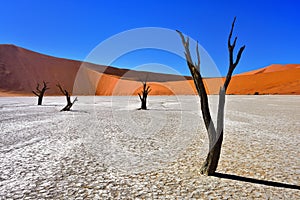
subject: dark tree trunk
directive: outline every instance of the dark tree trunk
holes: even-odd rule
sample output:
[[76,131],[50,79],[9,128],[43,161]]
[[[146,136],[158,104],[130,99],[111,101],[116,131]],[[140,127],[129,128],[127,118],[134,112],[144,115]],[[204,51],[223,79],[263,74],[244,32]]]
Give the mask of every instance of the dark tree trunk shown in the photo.
[[181,37],[183,45],[185,49],[185,54],[187,63],[193,78],[198,94],[200,97],[201,109],[206,129],[207,129],[209,141],[209,151],[207,156],[200,170],[200,174],[210,175],[214,174],[217,168],[220,156],[223,138],[224,116],[225,94],[231,79],[232,74],[238,63],[245,48],[245,46],[243,46],[239,49],[236,60],[234,62],[233,53],[237,40],[236,36],[233,43],[231,43],[231,39],[234,26],[236,18],[234,18],[231,29],[228,39],[229,61],[229,67],[225,81],[223,85],[220,89],[219,96],[219,100],[217,122],[217,129],[215,127],[210,114],[208,99],[207,94],[202,77],[199,71],[200,69],[200,55],[198,49],[198,44],[197,42],[196,50],[198,62],[193,64],[189,48],[189,38],[186,39],[180,31],[177,31]]
[[57,86],[64,95],[66,96],[67,104],[61,111],[70,111],[70,110],[73,105],[77,100],[77,96],[73,101],[72,103],[71,101],[71,97],[68,91],[62,88],[60,84],[57,84]]
[[141,109],[147,110],[147,107],[146,100],[142,100],[141,103]]
[[42,105],[43,95],[40,95],[38,98],[38,105]]
[[75,102],[76,100],[77,102],[77,96],[73,101],[72,103],[69,96],[69,99],[67,96],[67,105],[60,111],[70,111],[71,108]]
[[37,83],[36,90],[31,92],[36,95],[37,97],[38,95],[38,105],[42,105],[42,103],[43,97],[46,91],[47,90],[50,88],[47,88],[47,84],[44,80],[43,83],[43,87],[40,91],[39,87],[40,87],[39,83]]
[[70,104],[72,104],[71,101],[69,94],[67,94],[66,98],[68,106]]
[[222,132],[218,139],[216,143],[213,147],[209,152],[200,170],[200,172],[201,174],[210,175],[214,174],[217,168],[220,156],[222,143],[223,139],[223,132]]
[[142,96],[139,92],[138,95],[141,101],[141,108],[139,109],[147,110],[147,98],[150,91],[151,91],[150,86],[147,86],[147,82],[145,81],[146,82],[142,82],[143,86]]
[[207,157],[200,170],[200,174],[210,175],[214,174],[217,168],[220,156],[223,139],[224,118],[225,95],[225,89],[223,86],[221,89],[220,87],[219,98],[218,110],[217,125],[217,130],[215,134],[216,136],[214,139],[209,141],[210,150],[209,151]]

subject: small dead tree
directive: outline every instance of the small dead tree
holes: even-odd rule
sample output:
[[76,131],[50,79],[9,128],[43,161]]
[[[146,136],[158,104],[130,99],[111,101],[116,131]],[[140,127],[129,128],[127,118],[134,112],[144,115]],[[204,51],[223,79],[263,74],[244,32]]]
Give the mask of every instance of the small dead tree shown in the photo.
[[207,132],[208,132],[209,144],[209,151],[207,157],[200,170],[200,174],[210,175],[214,174],[217,168],[220,155],[223,138],[224,116],[225,94],[231,79],[232,74],[239,62],[243,52],[245,48],[245,45],[240,48],[237,55],[235,62],[233,54],[237,39],[236,36],[232,44],[231,41],[232,35],[236,18],[234,18],[232,24],[230,33],[228,39],[229,61],[229,67],[226,78],[224,84],[220,88],[219,95],[219,99],[217,121],[217,129],[212,120],[209,108],[208,97],[202,77],[200,73],[200,56],[198,48],[198,42],[196,48],[198,62],[193,64],[189,48],[189,37],[185,38],[181,32],[177,31],[181,37],[183,45],[185,49],[185,53],[187,64],[192,75],[198,94],[200,97],[202,114]]
[[150,92],[151,91],[150,86],[147,86],[147,81],[142,81],[143,87],[143,89],[141,93],[142,94],[138,93],[138,95],[141,101],[141,107],[140,109],[146,110],[147,108],[147,99],[148,95]]
[[55,85],[59,88],[63,95],[64,94],[66,96],[67,104],[61,111],[70,111],[70,110],[73,105],[77,100],[77,96],[73,101],[72,103],[71,100],[71,96],[69,92],[65,89],[62,88],[60,84]]
[[48,90],[49,88],[47,86],[48,83],[44,81],[43,82],[43,86],[40,90],[40,85],[38,82],[36,88],[35,92],[33,89],[32,93],[36,95],[37,97],[38,95],[38,105],[42,105],[42,103],[43,97],[47,89]]

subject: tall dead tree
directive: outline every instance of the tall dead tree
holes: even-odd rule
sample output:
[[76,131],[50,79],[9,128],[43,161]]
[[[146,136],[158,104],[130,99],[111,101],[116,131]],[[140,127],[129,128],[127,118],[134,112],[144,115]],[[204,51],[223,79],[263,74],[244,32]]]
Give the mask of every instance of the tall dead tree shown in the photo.
[[147,81],[142,81],[143,87],[143,89],[141,93],[142,94],[138,93],[138,95],[141,101],[141,107],[140,109],[146,110],[147,108],[147,99],[148,95],[150,92],[151,91],[150,86],[147,86]]
[[64,94],[66,96],[67,104],[61,111],[70,111],[70,110],[73,105],[77,100],[77,96],[73,101],[72,103],[71,100],[71,96],[69,92],[65,89],[62,88],[60,84],[55,85],[59,88],[63,95]]
[[224,84],[220,87],[219,96],[219,100],[217,120],[217,129],[212,120],[209,107],[207,91],[206,91],[203,79],[200,73],[200,56],[198,46],[198,42],[196,48],[197,58],[197,62],[193,63],[190,52],[189,47],[189,37],[185,38],[181,32],[177,31],[181,37],[183,45],[185,49],[185,55],[188,66],[193,78],[198,94],[200,97],[202,115],[204,120],[205,126],[208,133],[209,143],[209,151],[207,157],[202,166],[200,170],[200,174],[210,175],[214,174],[217,168],[220,155],[223,138],[224,116],[225,94],[231,79],[232,74],[239,62],[243,52],[245,48],[245,45],[240,48],[237,55],[235,62],[234,59],[234,50],[237,40],[236,36],[232,44],[231,41],[233,31],[236,18],[234,18],[228,39],[229,63],[229,67],[226,78]]
[[42,105],[42,103],[43,97],[47,89],[48,90],[49,88],[47,86],[48,83],[44,81],[43,82],[43,86],[40,90],[40,85],[38,82],[36,88],[35,92],[33,89],[32,93],[36,95],[37,97],[38,95],[38,105]]

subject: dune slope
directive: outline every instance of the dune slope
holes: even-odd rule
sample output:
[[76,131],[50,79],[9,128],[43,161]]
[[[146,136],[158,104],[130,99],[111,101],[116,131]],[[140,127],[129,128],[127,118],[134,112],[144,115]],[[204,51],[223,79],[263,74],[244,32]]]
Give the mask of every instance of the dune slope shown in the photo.
[[[12,45],[0,45],[0,96],[33,95],[31,92],[35,88],[37,83],[44,81],[49,82],[50,90],[47,91],[47,95],[60,95],[60,91],[54,86],[59,83],[68,90],[73,92],[78,95],[136,95],[141,89],[141,80],[147,80],[152,88],[151,95],[186,95],[197,94],[191,77],[175,75],[136,71],[86,63],[78,61],[54,57],[38,53],[19,47]],[[293,64],[283,65],[275,64],[267,67],[233,76],[232,81],[228,89],[228,94],[252,94],[256,93],[263,94],[300,94],[300,64]],[[210,94],[217,94],[223,78],[209,78],[204,80]]]

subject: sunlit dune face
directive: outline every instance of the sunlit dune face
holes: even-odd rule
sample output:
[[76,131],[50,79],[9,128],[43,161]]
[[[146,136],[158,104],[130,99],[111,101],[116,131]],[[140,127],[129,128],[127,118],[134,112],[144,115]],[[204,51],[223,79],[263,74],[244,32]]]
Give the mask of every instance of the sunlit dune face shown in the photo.
[[275,70],[272,66],[271,69],[265,68],[264,72],[251,74],[250,72],[246,74],[234,76],[229,86],[227,93],[230,94],[256,94],[254,93],[263,94],[300,94],[300,84],[299,80],[300,74],[300,70],[299,65],[295,65],[287,68],[283,70],[279,68]]
[[[173,95],[175,94],[174,91],[173,91],[169,88],[163,84],[153,83],[147,83],[148,87],[149,85],[151,90],[149,94],[150,95]],[[135,90],[133,94],[136,95],[139,93],[141,93],[143,90],[142,84],[138,89]]]

